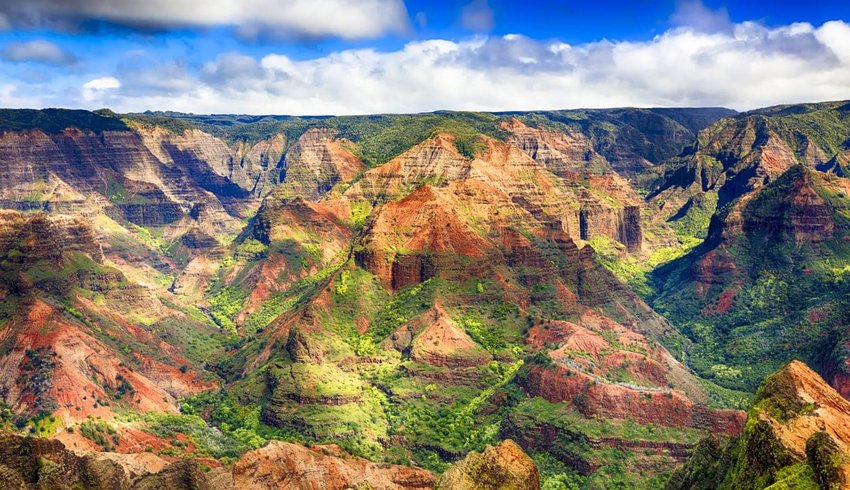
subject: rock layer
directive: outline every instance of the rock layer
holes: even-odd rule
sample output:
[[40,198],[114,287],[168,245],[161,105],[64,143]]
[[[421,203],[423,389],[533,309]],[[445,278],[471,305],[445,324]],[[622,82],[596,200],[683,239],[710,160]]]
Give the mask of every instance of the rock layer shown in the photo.
[[487,446],[482,453],[473,452],[447,470],[439,479],[436,488],[447,490],[539,490],[540,486],[539,472],[533,462],[513,440],[505,440],[495,446]]

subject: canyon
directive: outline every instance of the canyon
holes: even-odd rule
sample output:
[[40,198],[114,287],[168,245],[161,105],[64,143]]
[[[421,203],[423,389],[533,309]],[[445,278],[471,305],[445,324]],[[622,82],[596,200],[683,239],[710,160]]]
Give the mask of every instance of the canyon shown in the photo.
[[[723,109],[615,109],[493,114],[473,113],[285,118],[98,111],[3,111],[0,140],[0,419],[7,456],[0,472],[19,487],[59,485],[56,474],[92,488],[442,488],[531,488],[569,482],[581,488],[688,488],[706,473],[693,462],[754,440],[754,419],[788,447],[787,465],[815,464],[806,449],[814,426],[829,435],[816,448],[846,454],[839,421],[850,386],[845,274],[850,268],[850,181],[845,176],[850,136],[850,104],[836,102],[765,109],[741,114]],[[772,392],[779,383],[783,401],[795,389],[814,412],[776,418]],[[779,467],[766,469],[751,488],[778,479]]]

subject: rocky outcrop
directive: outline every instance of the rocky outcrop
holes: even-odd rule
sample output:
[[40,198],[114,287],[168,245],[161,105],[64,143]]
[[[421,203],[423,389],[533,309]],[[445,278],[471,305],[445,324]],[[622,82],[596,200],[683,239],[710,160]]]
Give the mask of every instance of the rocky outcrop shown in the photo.
[[495,446],[487,446],[482,453],[471,452],[462,460],[451,466],[440,478],[435,487],[439,490],[540,490],[540,478],[538,470],[534,463],[513,440],[505,440]]
[[314,340],[309,337],[299,328],[293,326],[290,330],[288,339],[286,343],[286,350],[293,362],[305,362],[322,363],[323,357],[321,347]]
[[455,137],[447,134],[439,134],[422,142],[381,166],[366,172],[361,179],[346,193],[353,198],[361,198],[373,202],[384,202],[402,197],[407,193],[424,183],[450,182],[461,180],[467,177],[471,170],[471,161],[459,153],[455,145]]
[[744,416],[742,412],[727,410],[712,410],[694,403],[681,392],[672,390],[632,387],[627,384],[599,383],[594,377],[562,366],[550,369],[542,368],[533,368],[522,385],[533,395],[540,396],[552,402],[572,402],[586,417],[609,417],[623,419],[628,418],[638,423],[697,428],[719,433],[738,434],[743,426]]
[[511,134],[507,141],[552,172],[570,182],[585,182],[589,189],[576,189],[580,196],[581,205],[578,216],[579,236],[584,241],[600,236],[606,236],[623,244],[629,252],[640,252],[643,244],[642,199],[635,193],[633,185],[625,180],[613,170],[605,158],[596,151],[590,139],[580,132],[568,128],[558,131],[530,127],[515,119],[502,123],[501,127]]
[[[0,472],[4,477],[2,488],[40,488],[61,489],[78,487],[99,490],[117,490],[121,489],[142,490],[168,489],[183,490],[230,490],[234,488],[230,473],[220,467],[211,471],[194,460],[179,460],[157,471],[138,466],[132,471],[112,460],[110,455],[100,454],[79,455],[69,450],[60,441],[0,433],[0,455],[3,461],[0,465]],[[137,456],[141,459],[141,455],[130,455],[130,460]]]
[[[819,194],[816,186],[820,187],[822,192],[834,192],[828,182],[802,166],[797,166],[787,172],[774,185],[755,195],[742,212],[742,232],[750,234],[765,234],[778,240],[791,239],[797,244],[821,242],[832,238],[835,227],[834,215],[836,211]],[[730,227],[729,219],[725,225]]]
[[104,266],[104,254],[96,236],[89,224],[81,219],[62,216],[54,216],[43,213],[25,215],[15,212],[0,212],[0,256],[3,260],[0,269],[4,273],[6,285],[19,294],[26,294],[36,288],[60,295],[76,287],[101,292],[107,291],[124,278],[118,270]]
[[385,205],[378,209],[363,240],[362,248],[356,252],[357,262],[382,279],[385,285],[395,290],[421,282],[437,274],[451,272],[453,261],[460,257],[480,258],[493,248],[492,244],[469,227],[447,199],[437,190],[428,185],[424,185],[403,199]]
[[609,169],[607,161],[595,151],[591,141],[583,134],[569,130],[559,132],[530,127],[515,118],[504,123],[500,126],[511,134],[507,141],[521,150],[533,159],[557,175],[572,180],[591,174],[601,173]]
[[442,307],[436,305],[432,310],[417,320],[425,325],[420,328],[408,325],[403,328],[417,332],[410,344],[402,347],[402,351],[409,349],[411,358],[419,362],[452,369],[484,365],[492,360],[492,356],[480,346],[476,344],[466,332],[455,324]]
[[[138,410],[176,413],[176,396],[186,396],[214,385],[198,381],[195,373],[182,373],[177,368],[152,359],[131,370],[126,358],[95,338],[96,332],[77,322],[72,321],[53,306],[40,300],[35,300],[30,304],[22,305],[21,312],[4,326],[0,333],[7,340],[10,350],[0,361],[0,388],[3,394],[3,402],[19,412],[32,415],[42,412],[52,413],[67,423],[84,419],[89,416],[112,417],[111,399],[117,406],[120,400]],[[157,343],[137,330],[135,342],[152,344],[176,357],[172,362],[180,360],[173,347]]]
[[759,489],[776,484],[776,487],[837,489],[846,488],[850,481],[850,403],[843,398],[818,375],[801,362],[794,361],[767,378],[756,394],[745,429],[739,441],[709,440],[703,443],[688,463],[673,475],[667,488],[671,490],[680,488]]
[[352,488],[369,488],[389,490],[411,490],[432,488],[434,484],[434,476],[422,469],[394,465],[373,463],[366,460],[349,456],[333,446],[317,446],[313,448],[307,448],[293,444],[275,441],[270,443],[264,448],[246,453],[236,463],[233,468],[233,480],[236,488],[250,490],[268,490],[284,488],[296,490],[312,490],[317,489],[340,490]]
[[0,472],[4,477],[3,485],[7,488],[70,488],[76,484],[87,488],[106,489],[129,488],[129,479],[120,466],[109,461],[98,461],[97,456],[80,456],[66,449],[61,442],[42,438],[24,437],[6,433],[0,433]]
[[582,207],[579,212],[579,218],[580,236],[582,240],[589,240],[597,236],[606,236],[623,244],[631,252],[640,251],[642,242],[641,210],[639,206],[626,206],[621,209],[614,209],[604,206],[591,204]]
[[794,112],[780,113],[768,110],[759,111],[721,120],[701,131],[695,143],[670,169],[660,185],[649,197],[662,208],[665,217],[677,221],[704,211],[691,209],[689,204],[694,197],[710,192],[716,196],[718,209],[769,184],[796,165],[802,165],[809,169],[841,174],[840,155],[833,148],[840,148],[846,138],[836,103],[795,107]]
[[99,490],[115,490],[124,489],[141,490],[168,489],[181,490],[290,489],[297,490],[367,488],[387,490],[416,490],[434,488],[434,475],[420,468],[375,463],[348,455],[335,446],[318,446],[311,448],[289,443],[274,441],[262,448],[246,453],[230,468],[206,468],[195,459],[178,460],[158,470],[149,470],[142,466],[131,471],[104,455],[91,454],[82,456],[70,451],[59,441],[0,433],[0,473],[4,478],[3,488],[76,488],[77,486]]
[[0,252],[10,253],[15,250],[14,255],[33,262],[43,259],[56,259],[64,253],[82,252],[88,255],[96,262],[103,262],[103,253],[93,229],[83,220],[70,217],[56,216],[40,213],[30,215],[9,211],[0,211]]
[[166,466],[158,472],[144,474],[133,479],[128,488],[132,490],[186,489],[197,490],[229,490],[233,488],[232,477],[224,468],[217,468],[213,470],[206,468],[196,461],[186,459],[177,461]]
[[235,214],[253,198],[249,192],[230,180],[226,151],[219,149],[223,142],[204,133],[190,132],[178,137],[161,129],[91,132],[70,128],[50,134],[37,130],[3,133],[0,137],[0,159],[7,162],[7,176],[0,185],[0,196],[5,206],[20,209],[43,209],[55,212],[92,216],[102,212],[119,219],[143,226],[160,226],[174,224],[188,214],[194,204],[205,203],[214,208],[221,208],[220,214],[210,223],[217,233],[233,233],[239,221],[222,210],[225,205]]
[[352,143],[335,139],[337,131],[329,128],[312,128],[307,131],[290,147],[285,156],[282,177],[283,192],[291,193],[309,200],[317,200],[331,189],[337,183],[349,181],[366,168],[361,160],[351,152]]
[[255,182],[253,189],[254,194],[260,196],[266,195],[272,186],[280,182],[282,177],[283,161],[286,142],[286,137],[280,132],[270,137],[255,143],[240,140],[233,145],[234,161],[238,160],[239,173],[245,176],[247,182]]

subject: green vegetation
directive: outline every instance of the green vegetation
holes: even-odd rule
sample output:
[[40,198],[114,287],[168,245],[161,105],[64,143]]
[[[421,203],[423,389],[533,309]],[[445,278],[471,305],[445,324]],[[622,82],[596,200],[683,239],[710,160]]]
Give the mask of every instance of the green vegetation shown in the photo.
[[840,466],[848,460],[847,455],[842,454],[837,445],[827,433],[823,431],[818,431],[810,436],[806,442],[806,452],[807,462],[812,471],[812,478],[821,489],[827,489],[831,490],[840,488],[842,481]]
[[817,407],[799,398],[795,381],[782,370],[767,377],[757,391],[754,399],[753,410],[766,412],[775,419],[784,423],[793,418],[813,411]]
[[644,298],[648,298],[656,294],[651,279],[652,272],[657,268],[684,256],[700,244],[702,240],[692,237],[681,237],[679,247],[668,247],[655,249],[648,257],[642,257],[631,254],[626,254],[623,246],[607,236],[599,235],[588,240],[588,245],[593,248],[598,261],[615,275],[618,279],[627,284],[637,293]]
[[435,290],[440,280],[433,278],[423,282],[406,288],[398,292],[376,316],[372,323],[368,333],[375,341],[380,341],[406,322],[412,319],[420,313],[433,307]]
[[233,254],[234,258],[238,260],[248,261],[255,260],[262,257],[266,252],[268,248],[264,243],[252,238],[248,238],[238,245],[236,247]]
[[113,113],[99,113],[82,110],[52,109],[35,110],[27,109],[1,109],[0,114],[0,131],[17,131],[39,129],[49,134],[59,133],[68,128],[76,128],[86,131],[90,131],[98,133],[105,131],[125,131],[130,129]]
[[183,120],[171,117],[163,116],[151,113],[143,114],[129,114],[121,116],[121,120],[129,126],[138,126],[152,128],[156,127],[161,128],[175,135],[181,135],[195,127],[192,124]]
[[[850,270],[850,247],[846,242],[850,226],[839,217],[850,208],[850,200],[843,196],[838,177],[822,174],[796,165],[745,203],[740,217],[730,217],[731,205],[718,211],[718,220],[743,219],[743,233],[730,235],[720,243],[707,243],[681,258],[656,268],[652,275],[656,294],[650,298],[654,308],[671,320],[693,344],[678,347],[673,351],[702,376],[724,387],[752,392],[764,378],[790,359],[799,358],[814,366],[821,366],[850,318],[845,314],[850,284],[842,278],[844,269]],[[828,209],[818,208],[806,212],[817,213],[828,212],[835,221],[835,231],[822,239],[801,241],[795,233],[789,198],[801,184],[811,186],[828,204]],[[709,279],[704,283],[694,282],[695,270]]]
[[574,409],[570,405],[550,402],[540,397],[523,399],[513,410],[512,420],[531,425],[536,425],[544,423],[570,431],[580,433],[584,436],[594,438],[611,437],[628,441],[640,440],[644,441],[696,443],[704,437],[704,432],[696,429],[659,426],[651,424],[639,424],[631,420],[601,419],[588,419]]
[[216,323],[224,329],[232,334],[236,334],[236,325],[233,320],[236,316],[243,308],[244,301],[248,293],[235,287],[224,286],[220,289],[208,299],[209,305],[209,313]]
[[458,393],[462,398],[452,401],[441,398],[431,400],[426,392],[419,400],[412,399],[409,403],[397,404],[392,403],[387,406],[387,414],[390,426],[389,434],[398,434],[406,436],[418,451],[414,458],[418,463],[435,471],[443,471],[448,466],[439,454],[464,454],[472,450],[481,451],[486,444],[492,444],[498,441],[499,429],[499,417],[481,417],[477,414],[493,395],[504,387],[512,380],[523,364],[522,360],[495,370],[489,377],[491,381],[484,389],[470,393],[467,389]]
[[[64,300],[65,321],[81,322],[133,369],[148,357],[221,382],[223,389],[181,401],[181,414],[126,415],[128,420],[173,443],[162,455],[179,456],[190,443],[200,455],[228,461],[273,439],[337,444],[354,454],[377,460],[420,464],[438,472],[463,454],[510,435],[527,436],[544,425],[558,435],[551,447],[533,455],[540,465],[545,489],[662,487],[672,466],[650,450],[609,448],[594,439],[694,445],[705,432],[582,415],[569,404],[527,397],[516,381],[525,363],[553,363],[545,353],[560,341],[546,338],[542,350],[528,340],[529,329],[555,319],[579,323],[585,306],[631,326],[657,321],[642,306],[632,307],[610,275],[601,269],[576,270],[577,264],[553,243],[526,229],[517,231],[537,248],[541,266],[532,255],[514,260],[494,260],[489,270],[449,279],[454,271],[481,271],[471,258],[439,258],[439,276],[395,292],[384,289],[379,278],[355,264],[348,249],[327,261],[319,234],[308,228],[283,238],[263,236],[268,217],[261,214],[240,237],[215,237],[229,250],[205,294],[207,312],[163,292],[159,302],[174,315],[122,314],[142,329],[130,329],[82,298],[106,310],[134,293],[120,273],[79,252],[63,256],[59,269],[53,261],[26,262],[10,251],[4,264],[25,264],[22,276],[46,296],[79,295],[80,301]],[[684,334],[656,340],[646,328],[652,349],[663,339],[676,357],[707,379],[698,381],[713,407],[745,407],[754,384],[792,352],[825,363],[815,348],[826,343],[849,350],[838,332],[849,324],[850,200],[838,185],[817,181],[817,192],[835,211],[837,234],[826,241],[800,246],[789,233],[774,240],[789,218],[784,200],[799,173],[773,182],[749,203],[744,214],[746,237],[714,251],[704,241],[711,216],[726,217],[731,207],[717,208],[721,196],[714,189],[692,198],[683,214],[670,221],[679,243],[642,256],[601,235],[589,241],[598,262],[662,311]],[[343,117],[209,116],[150,114],[125,116],[127,125],[159,126],[177,135],[196,127],[234,141],[256,141],[282,132],[289,145],[310,127],[332,127],[370,167],[381,164],[438,132],[451,134],[461,155],[472,159],[486,148],[486,138],[505,138],[500,124],[515,114],[440,113]],[[515,115],[531,126],[584,132],[616,168],[642,185],[659,170],[631,177],[630,158],[659,162],[678,154],[702,124],[695,112],[632,109],[605,111],[564,111]],[[752,469],[754,481],[803,488],[834,473],[835,453],[820,440],[811,441],[812,464],[754,468],[729,464],[745,444],[780,463],[766,426],[750,423],[745,442],[711,449],[728,457],[715,473],[740,477]],[[436,304],[494,359],[480,366],[450,367],[420,363],[409,347]],[[160,285],[170,284],[188,258],[170,229],[127,225],[129,233],[108,237],[110,255],[162,259]],[[36,395],[49,391],[54,360],[51,352],[27,351],[20,382]],[[781,420],[813,410],[812,405],[766,395],[788,387],[769,383],[756,397],[756,408]],[[842,123],[829,115],[782,115],[821,131],[816,138],[835,146]],[[119,442],[112,425],[92,418],[79,426],[83,435],[110,451]],[[364,243],[373,204],[354,200],[350,219],[341,224],[354,231],[353,246]],[[126,408],[138,387],[119,374],[107,390],[110,399],[91,402]],[[143,204],[147,198],[134,195],[120,179],[106,180],[107,196],[113,204]],[[286,330],[300,331],[319,347],[299,356],[286,342]],[[610,382],[636,383],[628,369],[590,365]],[[44,417],[24,420],[38,434],[50,434],[61,421]],[[626,346],[613,331],[601,334],[612,347],[647,355],[646,349]],[[260,275],[271,286],[255,304],[250,296]],[[0,304],[0,326],[16,312],[11,297]],[[754,231],[752,216],[773,220],[769,231]],[[593,363],[592,356],[566,351],[571,363]],[[155,352],[158,340],[181,348],[173,360],[173,352]],[[127,294],[110,296],[102,284],[128,286]],[[269,279],[266,259],[280,263],[279,276]],[[611,170],[602,160],[591,163],[591,173]],[[575,471],[584,463],[599,470],[585,477]],[[726,164],[715,158],[702,163],[713,170]],[[0,413],[4,424],[19,424],[11,414]],[[421,181],[442,186],[444,179],[426,177]],[[696,263],[711,250],[714,263]],[[651,233],[669,232],[668,226],[656,224]],[[345,191],[347,182],[335,185],[334,194]],[[692,286],[698,275],[708,286]],[[286,193],[267,199],[269,207]]]
[[504,340],[501,332],[492,327],[489,327],[469,314],[459,320],[459,322],[472,339],[489,351],[495,353],[507,347],[507,343]]
[[57,265],[54,260],[42,259],[31,263],[24,272],[25,276],[35,284],[47,290],[67,291],[78,283],[90,278],[104,278],[119,285],[126,282],[120,272],[115,269],[97,263],[87,254],[80,252],[68,252],[63,255],[61,264]]
[[195,447],[195,454],[200,456],[207,455],[218,459],[233,460],[252,447],[237,440],[227,433],[210,427],[203,419],[195,415],[171,414],[148,412],[139,418],[147,430],[158,437],[166,439],[173,439],[180,434],[184,434]]
[[181,405],[181,413],[190,416],[205,414],[206,421],[243,446],[254,449],[261,447],[270,439],[298,440],[295,435],[267,425],[260,420],[261,407],[257,404],[242,405],[236,399],[231,392],[224,391],[202,393],[183,401]]
[[79,425],[80,434],[99,445],[103,451],[113,451],[120,441],[116,430],[107,422],[99,418],[93,418],[89,417]]
[[35,396],[34,413],[41,416],[51,414],[58,406],[49,393],[53,386],[53,381],[56,353],[51,347],[41,347],[26,350],[24,359],[19,366],[20,373],[15,382],[26,392]]
[[718,198],[717,191],[711,190],[704,193],[696,195],[689,199],[684,209],[670,220],[670,224],[676,232],[681,241],[688,241],[692,238],[704,239],[707,234],[711,218],[717,208]]
[[[237,122],[225,125],[215,124],[209,118],[203,117],[193,121],[203,129],[232,140],[256,141],[270,137],[278,132],[286,135],[288,144],[294,141],[310,127],[328,127],[338,130],[338,137],[349,139],[355,144],[354,151],[368,166],[375,166],[386,162],[437,132],[445,132],[456,136],[458,151],[471,159],[482,147],[476,135],[481,134],[499,138],[504,133],[497,127],[500,119],[497,115],[478,113],[446,113],[402,115],[346,116],[330,118],[270,118],[263,121]],[[187,120],[193,120],[190,115],[180,115]],[[216,116],[220,122],[221,116]]]

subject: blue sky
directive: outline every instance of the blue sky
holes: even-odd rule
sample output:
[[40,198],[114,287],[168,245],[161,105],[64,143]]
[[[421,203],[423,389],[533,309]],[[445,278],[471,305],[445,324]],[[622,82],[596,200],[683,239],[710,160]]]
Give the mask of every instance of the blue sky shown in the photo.
[[519,2],[503,0],[151,0],[0,0],[0,107],[109,107],[119,111],[174,110],[193,112],[332,114],[450,110],[521,110],[583,107],[720,105],[744,110],[770,104],[850,98],[850,2],[672,0],[655,2],[542,0]]

